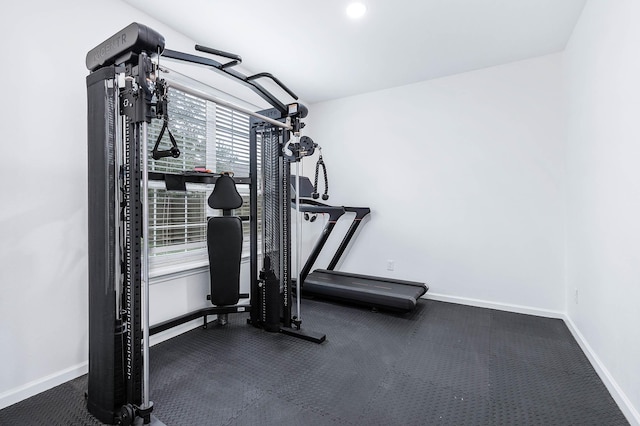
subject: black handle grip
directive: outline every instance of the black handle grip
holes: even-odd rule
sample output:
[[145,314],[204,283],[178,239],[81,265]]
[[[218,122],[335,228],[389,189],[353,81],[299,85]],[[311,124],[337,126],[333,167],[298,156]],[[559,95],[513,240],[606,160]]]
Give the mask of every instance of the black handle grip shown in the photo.
[[221,65],[222,68],[225,68],[237,65],[242,63],[242,59],[239,55],[219,50],[196,44],[195,46],[195,50],[227,58],[232,60],[231,62]]
[[180,150],[177,148],[172,148],[168,150],[153,151],[152,154],[152,158],[155,160],[168,157],[178,158],[180,154]]

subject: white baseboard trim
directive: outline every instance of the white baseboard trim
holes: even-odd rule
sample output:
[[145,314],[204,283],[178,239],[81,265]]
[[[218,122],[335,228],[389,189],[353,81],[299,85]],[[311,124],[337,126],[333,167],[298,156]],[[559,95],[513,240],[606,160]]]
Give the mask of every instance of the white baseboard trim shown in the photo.
[[579,330],[568,315],[563,312],[518,305],[498,303],[484,300],[475,299],[432,293],[428,293],[422,298],[433,300],[478,307],[494,309],[512,312],[559,319],[563,320],[592,365],[631,426],[640,426],[640,414],[630,401],[593,350]]
[[563,312],[538,308],[527,306],[494,302],[485,300],[468,298],[432,293],[428,293],[423,296],[424,298],[432,300],[460,304],[465,305],[492,309],[511,312],[531,315],[550,318],[565,319],[565,315]]
[[639,413],[611,375],[608,370],[591,347],[569,316],[565,314],[563,320],[587,357],[601,379],[609,391],[611,395],[625,416],[630,425],[635,426],[640,426],[640,413]]
[[88,361],[79,364],[41,378],[30,382],[16,388],[7,391],[0,394],[0,410],[28,398],[81,376],[88,372]]
[[[2,409],[69,381],[88,373],[88,360],[82,363],[25,384],[16,388],[7,391],[0,394],[0,409]],[[198,327],[202,326],[202,319],[197,319],[150,337],[150,343],[151,346],[172,338]]]
[[[150,336],[149,342],[150,346],[153,346],[192,330],[199,327],[203,327],[203,322],[202,318],[198,318],[183,324],[176,326],[152,336]],[[210,316],[210,322],[213,317],[214,316]]]

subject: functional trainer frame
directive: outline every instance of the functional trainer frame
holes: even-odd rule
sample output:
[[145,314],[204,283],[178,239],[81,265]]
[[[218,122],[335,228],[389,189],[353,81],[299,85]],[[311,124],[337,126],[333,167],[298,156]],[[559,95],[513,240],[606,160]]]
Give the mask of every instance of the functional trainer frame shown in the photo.
[[[153,96],[149,81],[154,69],[149,55],[164,49],[164,38],[152,29],[136,24],[132,24],[87,53],[87,66],[92,72],[87,78],[88,112],[88,144],[89,306],[89,370],[87,404],[89,411],[103,423],[129,424],[137,415],[149,424],[153,405],[148,396],[148,337],[148,270],[141,252],[145,250],[147,241],[143,238],[146,213],[142,208],[146,190],[140,177],[146,172],[147,123],[152,119],[151,103]],[[118,72],[127,77],[120,86],[117,79]]]
[[[88,410],[103,423],[129,425],[138,417],[146,424],[152,421],[153,404],[149,397],[149,335],[202,316],[206,327],[207,315],[250,311],[250,324],[271,331],[280,331],[320,343],[325,336],[301,332],[299,319],[291,316],[289,181],[289,164],[310,153],[290,141],[290,131],[299,141],[299,131],[305,125],[299,120],[306,115],[306,108],[298,103],[284,104],[255,81],[261,78],[270,78],[296,100],[296,95],[268,72],[247,76],[230,69],[241,61],[239,56],[198,46],[200,51],[232,58],[231,62],[222,64],[207,58],[165,50],[165,39],[154,30],[138,23],[134,22],[87,53],[86,64],[91,73],[87,76],[88,120],[89,330],[89,367],[87,401]],[[149,321],[148,221],[148,179],[215,183],[216,176],[166,175],[148,172],[147,125],[153,119],[166,115],[157,88],[177,89],[251,115],[250,176],[234,180],[250,185],[250,212],[251,304],[207,308],[151,327]],[[151,57],[164,55],[168,58],[208,66],[247,85],[273,106],[271,110],[256,113],[176,82],[165,82],[158,78],[159,65]],[[270,208],[263,209],[265,225],[273,234],[264,240],[264,263],[258,277],[257,199],[258,195],[257,143],[270,154],[262,157],[272,172],[264,181],[270,189]]]

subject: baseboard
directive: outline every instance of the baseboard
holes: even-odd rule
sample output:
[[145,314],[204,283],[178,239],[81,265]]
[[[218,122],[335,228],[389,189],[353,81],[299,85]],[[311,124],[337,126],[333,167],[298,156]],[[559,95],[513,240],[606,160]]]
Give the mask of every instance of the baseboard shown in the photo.
[[30,382],[23,385],[0,394],[0,409],[2,409],[45,391],[54,387],[62,384],[88,373],[88,360],[82,363],[44,377]]
[[[0,409],[2,409],[69,381],[88,373],[88,360],[82,363],[25,384],[16,388],[7,391],[0,394]],[[202,320],[197,319],[150,337],[150,346],[157,344],[203,325]]]
[[638,412],[606,368],[569,316],[565,314],[563,320],[587,357],[601,379],[609,391],[612,397],[625,416],[630,425],[635,426],[640,426],[640,413]]
[[188,322],[171,328],[162,332],[156,334],[150,337],[149,342],[150,346],[153,346],[192,330],[203,326],[203,322],[202,318],[198,318]]
[[558,319],[563,320],[592,365],[631,426],[640,426],[640,414],[635,408],[588,343],[577,327],[566,313],[562,312],[512,304],[505,304],[476,299],[467,298],[445,295],[434,293],[428,293],[422,298],[432,300],[486,308]]
[[452,303],[485,308],[511,312],[531,315],[550,318],[565,319],[565,315],[563,312],[513,304],[498,303],[485,300],[459,297],[433,293],[428,293],[423,296],[423,298],[433,300]]

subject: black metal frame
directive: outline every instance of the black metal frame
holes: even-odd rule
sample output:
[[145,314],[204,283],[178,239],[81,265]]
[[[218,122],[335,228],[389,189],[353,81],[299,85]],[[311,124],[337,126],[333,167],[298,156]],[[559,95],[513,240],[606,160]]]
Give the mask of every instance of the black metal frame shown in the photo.
[[[341,206],[332,206],[321,203],[311,199],[302,199],[299,208],[301,212],[312,213],[318,213],[329,214],[329,218],[327,222],[301,270],[300,278],[302,284],[305,280],[332,232],[338,220],[345,213],[346,209]],[[349,243],[346,240],[345,247]]]
[[343,254],[363,219],[370,214],[371,210],[367,207],[344,207],[345,212],[354,213],[356,214],[348,230],[336,251],[327,268],[327,270],[334,270],[336,266]]
[[293,98],[297,100],[297,95],[287,87],[278,79],[270,73],[260,73],[248,76],[230,68],[242,62],[240,56],[217,50],[197,45],[195,49],[208,53],[233,59],[231,62],[224,64],[209,58],[205,58],[195,55],[168,49],[164,50],[162,56],[165,58],[206,66],[211,68],[227,76],[235,79],[241,83],[247,86],[280,112],[281,117],[288,115],[288,106],[278,99],[266,89],[254,80],[262,78],[268,78],[273,81]]
[[113,189],[116,178],[114,146],[112,141],[116,138],[116,126],[114,114],[115,90],[111,83],[115,77],[115,67],[109,66],[90,74],[87,78],[88,110],[88,215],[88,246],[89,260],[88,264],[89,286],[88,290],[89,302],[89,365],[87,403],[89,411],[102,422],[111,424],[116,423],[116,410],[127,402],[124,390],[124,368],[122,357],[124,341],[122,320],[117,309],[117,272],[115,268],[118,257],[116,246],[116,236],[113,230],[116,226],[116,194]]
[[329,218],[301,270],[301,285],[303,285],[305,280],[318,257],[325,245],[339,218],[346,213],[355,213],[355,216],[350,226],[338,247],[326,270],[334,270],[336,266],[356,232],[363,219],[370,214],[371,210],[367,207],[334,206],[319,202],[313,199],[305,198],[300,200],[300,212],[329,214]]
[[[282,325],[276,330],[284,334],[316,343],[322,343],[327,338],[325,334],[301,329],[301,319],[293,316],[292,305],[292,290],[293,280],[291,276],[291,211],[290,207],[291,193],[291,161],[299,161],[301,158],[289,158],[283,154],[284,148],[290,140],[289,132],[283,132],[273,127],[273,125],[259,119],[251,118],[250,123],[251,130],[250,141],[252,165],[250,175],[257,177],[257,160],[258,132],[270,131],[279,135],[277,163],[278,175],[276,179],[279,187],[279,204],[277,213],[279,217],[271,220],[278,220],[278,232],[282,239],[282,251],[279,255],[279,274],[276,274],[270,262],[266,262],[260,267],[257,261],[258,257],[257,232],[252,232],[251,273],[252,293],[261,295],[259,299],[260,304],[252,307],[249,322],[258,327],[269,326],[265,322],[265,312],[260,308],[273,309],[268,303],[262,303],[269,298],[264,289],[268,284],[268,277],[276,275],[280,280],[281,288],[279,296],[280,321]],[[251,217],[257,217],[257,185],[252,185],[250,212]],[[276,108],[259,112],[270,119],[282,120],[286,118]],[[263,256],[267,255],[265,246],[263,250]],[[263,156],[266,150],[263,145]]]
[[[155,48],[165,40],[149,28],[137,24],[125,28],[124,33],[144,33],[150,38],[135,44],[136,51],[127,52],[122,63],[113,64],[114,59],[102,58],[109,65],[94,70],[87,78],[88,120],[88,160],[89,292],[89,365],[87,403],[88,410],[103,423],[126,424],[132,420],[132,415],[142,417],[148,424],[153,407],[143,402],[143,348],[141,258],[142,218],[140,149],[143,137],[143,126],[152,118],[151,95],[147,82],[153,67],[144,47]],[[118,87],[115,75],[122,72],[128,77],[125,87]]]
[[[259,272],[262,268],[258,263],[258,159],[258,132],[268,130],[279,135],[279,144],[280,149],[289,139],[289,133],[276,128],[262,120],[252,117],[250,121],[250,177],[252,184],[250,188],[250,217],[255,218],[250,225],[250,271],[251,293],[258,296],[261,292],[260,287],[263,283],[259,277]],[[278,277],[282,279],[281,310],[282,323],[286,327],[291,327],[291,282],[285,277]],[[255,303],[252,307],[249,322],[255,326],[260,327],[264,326],[264,315],[262,303]],[[286,116],[278,108],[260,111],[259,113],[269,118],[285,121]],[[290,241],[290,232],[284,222],[282,238],[286,241]],[[288,170],[289,164],[280,155],[281,166]],[[279,179],[287,179],[288,174],[281,170],[279,174]],[[281,269],[290,270],[290,264],[278,265]],[[282,261],[291,262],[288,257]],[[262,302],[262,297],[257,299]],[[287,218],[281,218],[283,222]],[[259,141],[264,144],[263,140]]]
[[[140,151],[146,125],[157,112],[152,90],[152,73],[155,68],[148,57],[163,52],[164,37],[144,25],[133,23],[87,53],[86,64],[91,73],[87,78],[88,117],[89,213],[89,367],[87,401],[88,410],[103,423],[129,425],[138,417],[149,424],[153,405],[144,403],[141,371],[149,365],[142,353],[141,344],[143,337],[141,279],[141,243],[143,222],[141,184],[143,180]],[[259,295],[257,228],[257,151],[254,121],[252,125],[249,178],[233,178],[237,183],[250,185],[250,257],[251,303],[202,309],[149,327],[149,334],[154,334],[203,316],[206,328],[207,316],[249,311],[252,324],[260,326],[257,300]],[[264,115],[292,123],[290,128],[297,132],[303,125],[299,120],[306,115],[307,109],[297,103],[286,105],[255,81],[262,78],[269,78],[296,100],[295,94],[271,74],[263,73],[246,76],[230,68],[242,61],[239,56],[197,45],[197,50],[233,59],[226,64],[180,52],[164,49],[164,57],[208,66],[248,86],[274,107]],[[176,175],[149,173],[147,179],[169,181],[182,188],[186,182],[215,183],[217,176],[203,173]],[[296,331],[291,330],[291,279],[285,278],[282,304],[282,328],[277,331],[296,335]],[[282,180],[283,199],[289,200],[289,162],[285,159]],[[279,150],[290,139],[289,131],[279,129],[280,139]],[[299,336],[319,343],[325,338],[298,332]],[[127,77],[125,87],[119,87],[117,76],[123,72]],[[125,138],[125,146],[119,147],[118,138]],[[116,124],[120,119],[124,124],[120,127]],[[119,165],[119,156],[125,159]]]
[[[251,308],[251,304],[237,304],[239,305],[225,306],[217,306],[205,308],[162,322],[150,327],[150,335],[154,335],[190,321],[200,318],[203,318],[203,328],[207,328],[209,323],[207,318],[209,315],[213,315],[248,312]],[[240,294],[241,298],[248,298],[250,294]]]

